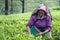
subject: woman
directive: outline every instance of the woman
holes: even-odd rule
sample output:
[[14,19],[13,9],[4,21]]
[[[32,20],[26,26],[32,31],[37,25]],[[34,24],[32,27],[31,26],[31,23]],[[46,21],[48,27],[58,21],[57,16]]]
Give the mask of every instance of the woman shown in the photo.
[[[51,31],[51,17],[48,15],[48,9],[47,6],[43,5],[38,8],[35,10],[34,14],[33,13],[27,25],[27,29],[29,34],[31,34],[31,30],[30,30],[31,27],[34,27],[38,31],[38,34],[36,35],[40,36],[50,32]],[[33,31],[34,31],[34,30]],[[50,34],[49,34],[50,35]],[[51,36],[50,37],[51,37]]]

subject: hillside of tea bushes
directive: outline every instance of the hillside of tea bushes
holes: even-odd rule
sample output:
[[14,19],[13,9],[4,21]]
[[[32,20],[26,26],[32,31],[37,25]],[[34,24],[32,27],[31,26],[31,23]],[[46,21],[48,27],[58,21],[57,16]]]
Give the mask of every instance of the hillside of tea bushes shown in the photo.
[[[27,12],[27,13],[22,14],[18,14],[4,15],[0,15],[0,40],[35,40],[35,37],[31,35],[29,37],[28,34],[25,33],[26,29],[26,25],[31,15],[31,12]],[[59,11],[53,10],[51,10],[52,18],[53,18],[52,21],[52,39],[55,40],[60,40],[60,11],[58,10]],[[43,38],[41,37],[36,37],[36,40],[41,39]]]

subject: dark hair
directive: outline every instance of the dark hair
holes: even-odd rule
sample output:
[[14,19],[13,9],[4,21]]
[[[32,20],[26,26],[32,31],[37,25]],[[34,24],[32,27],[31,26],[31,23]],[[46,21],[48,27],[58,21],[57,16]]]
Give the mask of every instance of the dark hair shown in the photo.
[[43,10],[38,10],[37,12],[32,14],[31,16],[35,15],[36,16],[37,16],[39,11],[43,11],[45,16],[46,15],[48,14]]
[[44,10],[38,10],[37,13],[40,11],[43,11],[45,16],[46,15],[48,14],[44,11]]

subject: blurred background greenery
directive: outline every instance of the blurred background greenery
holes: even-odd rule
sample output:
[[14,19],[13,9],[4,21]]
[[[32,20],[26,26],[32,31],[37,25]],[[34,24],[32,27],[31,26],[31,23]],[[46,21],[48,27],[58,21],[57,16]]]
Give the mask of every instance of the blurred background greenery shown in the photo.
[[[23,1],[24,1],[24,12],[27,12],[32,11],[41,4],[44,3],[48,5],[48,7],[56,7],[58,9],[60,9],[60,8],[57,7],[60,6],[60,0],[11,0],[7,0],[8,2],[7,1],[8,8],[7,6],[8,10],[8,14],[12,14],[15,13],[13,14],[22,13],[22,11]],[[6,4],[5,6],[6,0],[1,0],[0,1],[0,14],[5,14],[5,10],[6,12],[5,8]]]

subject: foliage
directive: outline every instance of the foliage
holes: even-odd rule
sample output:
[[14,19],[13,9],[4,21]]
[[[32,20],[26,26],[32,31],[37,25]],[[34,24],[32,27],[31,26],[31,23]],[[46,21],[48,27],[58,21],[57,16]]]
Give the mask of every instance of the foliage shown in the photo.
[[[42,36],[34,38],[36,37],[32,35],[28,36],[30,35],[26,34],[26,25],[31,15],[31,12],[27,12],[29,13],[19,14],[13,14],[5,16],[6,15],[0,15],[0,40],[36,40],[34,39],[38,40],[41,39],[42,40],[43,37]],[[52,39],[55,40],[60,40],[60,23],[59,25],[60,21],[60,14],[59,13],[60,11],[52,10],[51,9],[52,19],[53,17],[52,24]],[[45,36],[45,38],[46,38],[46,37]]]

